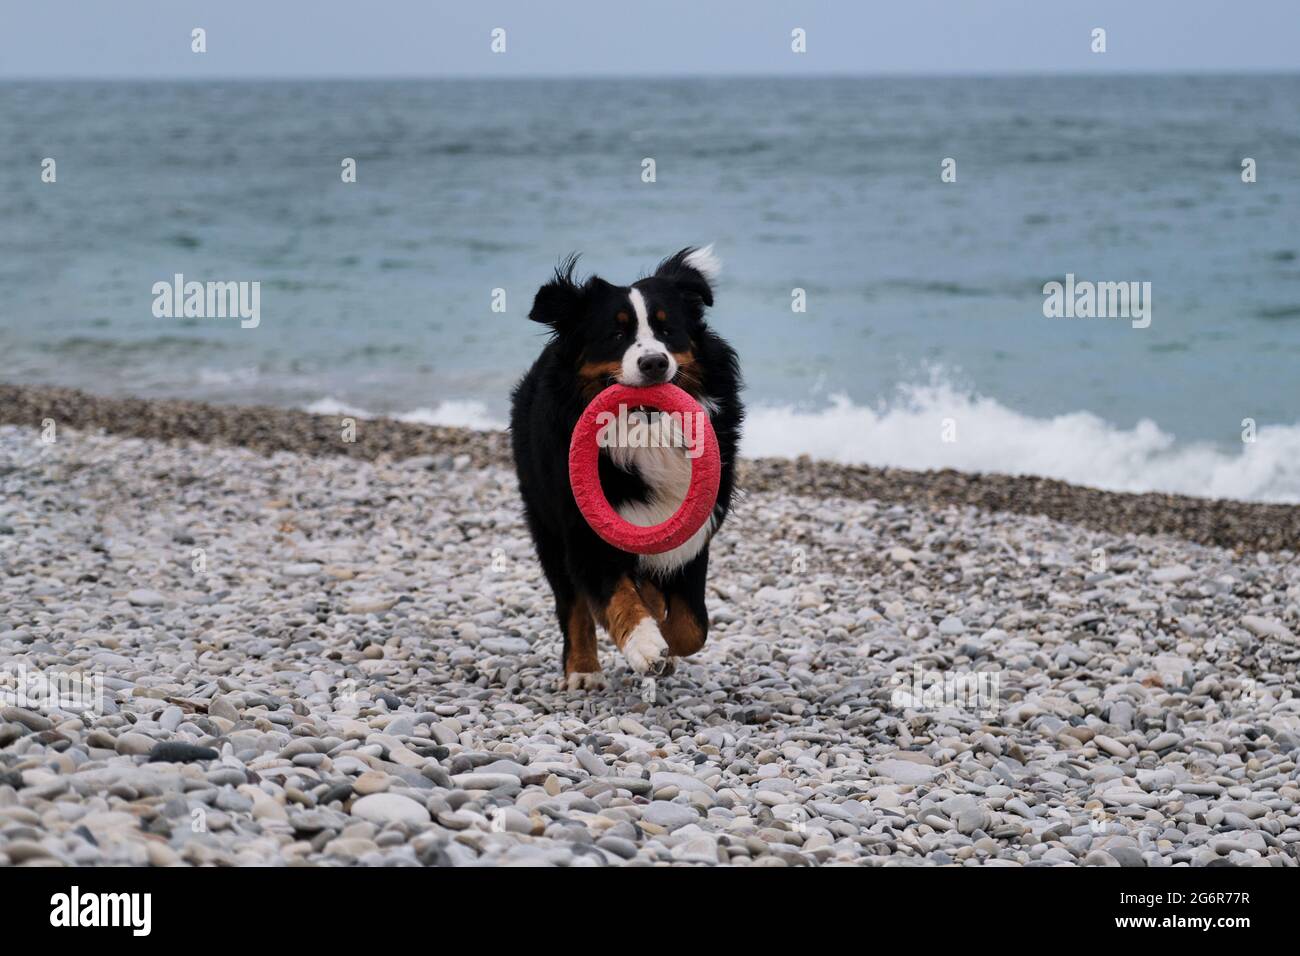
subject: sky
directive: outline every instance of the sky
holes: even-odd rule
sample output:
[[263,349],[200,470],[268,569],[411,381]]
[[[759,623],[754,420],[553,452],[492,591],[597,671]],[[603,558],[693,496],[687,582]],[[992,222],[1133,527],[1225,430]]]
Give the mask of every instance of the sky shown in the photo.
[[[0,78],[67,78],[539,76],[1078,73],[1295,71],[1300,68],[1300,0],[265,0],[0,0]],[[207,31],[207,53],[191,53],[191,29]],[[791,30],[806,30],[807,53],[791,52]],[[1107,52],[1091,52],[1092,29],[1105,28]],[[506,53],[491,53],[491,31],[506,30]]]

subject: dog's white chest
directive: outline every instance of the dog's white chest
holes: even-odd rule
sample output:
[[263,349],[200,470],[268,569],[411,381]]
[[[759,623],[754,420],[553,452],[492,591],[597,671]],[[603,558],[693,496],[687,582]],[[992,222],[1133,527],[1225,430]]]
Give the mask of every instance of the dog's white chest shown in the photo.
[[[678,428],[667,417],[659,416],[643,427],[647,430],[630,447],[611,447],[609,451],[613,463],[624,471],[635,471],[651,491],[646,502],[629,502],[619,506],[618,513],[630,523],[640,526],[652,526],[662,523],[672,517],[685,499],[690,484],[692,465]],[[646,570],[661,575],[667,575],[692,560],[707,543],[716,527],[716,519],[712,514],[703,526],[683,544],[665,553],[639,556],[639,565]]]

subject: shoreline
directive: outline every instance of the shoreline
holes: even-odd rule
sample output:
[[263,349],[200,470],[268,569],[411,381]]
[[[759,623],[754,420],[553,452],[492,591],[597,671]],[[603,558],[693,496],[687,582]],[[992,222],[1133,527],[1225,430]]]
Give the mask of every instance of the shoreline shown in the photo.
[[[821,461],[802,456],[797,459],[771,458],[743,459],[739,466],[739,486],[745,491],[785,491],[790,494],[937,507],[970,506],[984,511],[1036,515],[1109,533],[1168,534],[1201,544],[1247,551],[1294,551],[1300,543],[1300,506],[1202,498],[1154,492],[1140,494],[1099,490],[1048,478],[946,470],[918,471]],[[0,384],[0,423],[38,427],[51,417],[59,427],[106,432],[121,436],[242,447],[264,454],[286,451],[316,456],[347,456],[369,461],[431,457],[430,467],[440,459],[468,457],[469,466],[510,465],[509,433],[398,422],[387,418],[357,419],[355,442],[343,441],[340,417],[262,405],[220,405],[181,399],[145,399],[101,396],[65,387]]]

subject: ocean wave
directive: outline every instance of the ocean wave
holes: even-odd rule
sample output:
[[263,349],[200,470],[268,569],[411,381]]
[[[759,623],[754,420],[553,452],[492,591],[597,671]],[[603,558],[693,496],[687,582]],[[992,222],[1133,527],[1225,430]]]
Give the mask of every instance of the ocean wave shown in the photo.
[[[1168,492],[1202,497],[1300,504],[1300,424],[1258,426],[1254,443],[1242,443],[1239,452],[1206,442],[1178,443],[1175,437],[1145,418],[1131,428],[1120,428],[1089,412],[1081,411],[1050,417],[1036,417],[1008,408],[997,401],[938,382],[902,387],[896,399],[874,408],[856,404],[844,395],[833,395],[822,408],[806,410],[784,405],[753,405],[747,415],[741,452],[748,457],[805,455],[836,462],[922,470],[950,468],[961,471],[1049,477],[1106,490],[1130,492]],[[951,441],[945,441],[945,420],[949,420]]]
[[[505,430],[506,422],[490,414],[485,402],[465,399],[452,399],[440,402],[432,408],[419,408],[405,412],[393,413],[383,416],[397,421],[438,426],[467,428],[479,430]],[[303,406],[303,410],[313,414],[344,415],[360,418],[380,417],[362,408],[329,397],[325,397]]]
[[84,355],[101,358],[107,356],[115,358],[140,353],[153,355],[163,350],[179,350],[188,354],[199,350],[216,351],[228,349],[228,344],[218,339],[192,335],[170,334],[161,334],[137,339],[119,339],[82,335],[75,335],[33,343],[33,348],[46,353],[78,357]]
[[245,386],[258,381],[260,377],[260,372],[256,365],[230,368],[200,367],[194,374],[194,382],[200,387],[221,387],[235,385]]

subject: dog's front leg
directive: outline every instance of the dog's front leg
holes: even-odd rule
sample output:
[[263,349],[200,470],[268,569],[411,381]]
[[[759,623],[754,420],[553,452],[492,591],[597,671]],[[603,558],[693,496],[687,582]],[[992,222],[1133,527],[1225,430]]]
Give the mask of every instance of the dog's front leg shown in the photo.
[[[680,590],[670,590],[666,593],[655,583],[647,581],[638,586],[643,600],[657,621],[672,658],[689,656],[702,648],[707,637],[708,629],[707,613],[703,609],[702,595],[693,603],[691,595]],[[692,603],[699,605],[700,610],[696,610]]]
[[562,618],[564,622],[564,651],[563,658],[564,674],[560,685],[560,689],[571,691],[600,689],[606,686],[599,663],[594,622],[586,596],[579,592],[567,610],[562,609]]
[[610,594],[601,602],[596,602],[596,616],[598,621],[624,655],[635,673],[661,676],[668,671],[668,646],[654,617],[630,577],[625,575],[617,579]]

